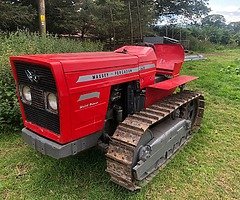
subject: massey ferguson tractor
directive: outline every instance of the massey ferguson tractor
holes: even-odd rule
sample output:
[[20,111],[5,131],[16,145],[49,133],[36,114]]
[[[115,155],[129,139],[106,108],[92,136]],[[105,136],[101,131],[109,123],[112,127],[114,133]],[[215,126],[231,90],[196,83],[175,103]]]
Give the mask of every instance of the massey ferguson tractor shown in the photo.
[[73,155],[95,146],[104,147],[106,151],[107,169],[112,181],[132,191],[140,189],[142,185],[150,181],[159,169],[163,168],[170,159],[189,141],[192,135],[200,126],[203,117],[204,107],[204,98],[201,94],[183,89],[185,84],[198,78],[193,76],[179,75],[184,61],[184,49],[180,44],[166,38],[156,41],[151,44],[147,44],[140,46],[125,46],[112,52],[75,53],[14,56],[10,58],[13,73],[16,85],[24,126],[22,133],[23,140],[33,148],[45,155],[58,159]]

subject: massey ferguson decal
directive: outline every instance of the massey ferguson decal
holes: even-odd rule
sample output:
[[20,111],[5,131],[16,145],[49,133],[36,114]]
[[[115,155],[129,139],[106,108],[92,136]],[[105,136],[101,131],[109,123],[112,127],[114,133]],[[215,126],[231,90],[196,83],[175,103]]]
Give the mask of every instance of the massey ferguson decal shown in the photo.
[[102,73],[89,75],[82,76],[81,75],[78,79],[77,83],[82,82],[97,80],[108,78],[115,77],[117,76],[129,74],[138,72],[138,67],[134,68],[126,69],[114,71]]
[[145,65],[133,68],[126,69],[114,71],[108,72],[103,73],[95,74],[80,76],[77,81],[77,83],[82,83],[82,82],[98,80],[103,79],[119,76],[129,74],[136,73],[140,71],[148,69],[155,68],[155,64],[149,64]]

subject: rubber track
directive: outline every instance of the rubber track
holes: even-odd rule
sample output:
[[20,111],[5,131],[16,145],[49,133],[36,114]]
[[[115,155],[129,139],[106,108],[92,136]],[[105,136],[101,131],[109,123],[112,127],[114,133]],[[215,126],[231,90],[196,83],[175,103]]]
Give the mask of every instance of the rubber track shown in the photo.
[[[142,136],[149,127],[154,124],[167,117],[177,109],[185,105],[192,100],[197,99],[198,101],[198,106],[195,124],[194,124],[192,128],[192,132],[198,130],[201,124],[202,119],[204,110],[204,98],[201,94],[189,91],[183,91],[183,92],[174,94],[161,101],[157,102],[151,106],[137,113],[127,117],[118,127],[112,137],[110,143],[107,154],[106,153],[107,161],[107,167],[106,171],[110,174],[112,181],[124,187],[129,190],[133,191],[141,188],[140,186],[144,185],[152,179],[156,174],[157,169],[150,174],[142,181],[136,181],[133,175],[132,169],[134,152]],[[163,168],[175,154],[177,152],[189,141],[191,137],[190,137],[185,140],[179,142],[178,147],[176,151],[174,149],[170,156],[167,156],[163,164],[156,168]],[[165,153],[168,155],[168,152]]]

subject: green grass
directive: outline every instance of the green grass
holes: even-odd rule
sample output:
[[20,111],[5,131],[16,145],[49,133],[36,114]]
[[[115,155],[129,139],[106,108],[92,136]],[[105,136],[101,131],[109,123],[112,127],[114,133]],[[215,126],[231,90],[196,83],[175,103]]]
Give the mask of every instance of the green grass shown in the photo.
[[189,144],[154,178],[152,182],[145,187],[139,192],[130,192],[110,182],[109,177],[105,171],[106,163],[103,154],[96,149],[93,149],[75,156],[61,160],[55,160],[37,153],[25,144],[17,133],[2,133],[0,140],[0,198],[7,199],[112,199],[217,199],[240,199],[240,94],[240,75],[237,75],[236,70],[240,65],[239,57],[240,55],[240,50],[226,50],[221,53],[207,54],[207,61],[199,61],[186,63],[182,74],[197,75],[200,79],[190,84],[189,88],[203,92],[206,99],[206,109],[202,127]]

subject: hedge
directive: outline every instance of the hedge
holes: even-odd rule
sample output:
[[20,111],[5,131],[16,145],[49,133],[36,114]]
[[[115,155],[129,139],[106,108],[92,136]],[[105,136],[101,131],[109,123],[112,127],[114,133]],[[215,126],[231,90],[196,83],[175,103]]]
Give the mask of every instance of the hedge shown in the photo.
[[0,33],[0,130],[7,130],[11,129],[18,130],[22,125],[21,117],[19,107],[16,96],[15,87],[14,81],[11,73],[9,60],[9,56],[13,55],[34,54],[51,53],[55,53],[93,51],[98,51],[102,50],[103,46],[100,42],[81,41],[77,41],[63,38],[59,38],[55,36],[48,35],[44,37],[39,36],[37,33],[30,33],[26,31],[18,31],[13,33]]

